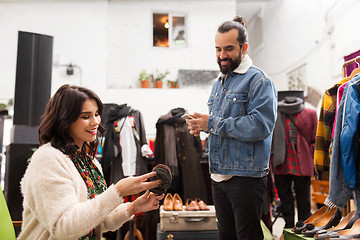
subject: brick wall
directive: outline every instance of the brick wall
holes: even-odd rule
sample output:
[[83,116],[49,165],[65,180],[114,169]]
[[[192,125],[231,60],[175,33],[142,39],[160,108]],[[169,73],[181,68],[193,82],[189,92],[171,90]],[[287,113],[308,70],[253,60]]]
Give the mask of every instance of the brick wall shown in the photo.
[[[170,70],[169,79],[176,79],[177,75],[178,69],[191,69],[218,70],[215,57],[214,43],[214,39],[217,27],[224,21],[232,19],[236,13],[236,1],[230,0],[217,0],[205,1],[201,0],[175,1],[168,1],[156,0],[152,1],[138,0],[124,0],[118,1],[109,1],[108,20],[108,41],[107,88],[121,88],[138,87],[139,84],[137,80],[138,74],[143,68],[152,73],[155,69],[162,71]],[[153,12],[169,13],[178,13],[186,15],[186,24],[188,35],[188,48],[161,48],[152,46],[152,16]]]

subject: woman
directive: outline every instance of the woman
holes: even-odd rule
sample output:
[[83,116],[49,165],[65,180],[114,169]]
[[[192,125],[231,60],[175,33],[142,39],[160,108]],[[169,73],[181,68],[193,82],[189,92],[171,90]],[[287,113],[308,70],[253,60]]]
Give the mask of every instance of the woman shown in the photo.
[[[96,94],[88,89],[76,86],[62,85],[50,100],[46,107],[39,129],[39,135],[40,147],[33,155],[21,182],[21,189],[24,197],[23,208],[23,219],[22,230],[18,239],[95,239],[100,240],[102,232],[113,231],[119,228],[136,213],[150,211],[158,208],[163,195],[158,196],[147,190],[160,185],[160,180],[147,182],[145,180],[157,174],[153,172],[141,176],[124,178],[111,186],[107,187],[101,171],[100,165],[94,158],[98,146],[97,136],[103,133],[104,129],[100,124],[103,107],[102,102]],[[146,190],[144,194],[132,203],[123,203],[123,196],[135,194]]]

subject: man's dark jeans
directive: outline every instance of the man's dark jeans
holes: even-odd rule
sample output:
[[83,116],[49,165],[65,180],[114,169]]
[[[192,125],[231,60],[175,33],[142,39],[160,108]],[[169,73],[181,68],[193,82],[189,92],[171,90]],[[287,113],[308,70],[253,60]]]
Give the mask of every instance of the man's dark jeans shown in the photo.
[[267,177],[258,178],[234,176],[229,181],[219,182],[212,181],[212,191],[214,203],[216,210],[216,216],[218,220],[219,240],[263,240],[263,235],[261,225],[261,221],[262,209],[266,187]]

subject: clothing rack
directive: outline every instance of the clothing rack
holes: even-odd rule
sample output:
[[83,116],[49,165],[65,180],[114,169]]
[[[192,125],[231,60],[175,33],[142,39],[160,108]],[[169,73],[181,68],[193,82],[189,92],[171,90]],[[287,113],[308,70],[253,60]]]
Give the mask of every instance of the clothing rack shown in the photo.
[[358,56],[352,59],[347,61],[343,64],[342,71],[343,78],[347,77],[346,70],[346,66],[355,62],[359,64],[360,64],[360,56]]

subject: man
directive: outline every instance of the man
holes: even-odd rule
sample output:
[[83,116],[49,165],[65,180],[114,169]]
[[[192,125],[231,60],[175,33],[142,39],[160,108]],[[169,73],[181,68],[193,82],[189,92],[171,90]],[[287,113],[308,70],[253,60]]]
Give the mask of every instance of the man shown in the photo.
[[186,119],[190,133],[196,136],[202,131],[209,133],[209,157],[213,196],[218,222],[219,237],[223,240],[246,239],[262,240],[263,236],[260,222],[261,220],[262,208],[266,187],[266,177],[269,171],[269,163],[272,134],[276,118],[277,100],[277,94],[273,83],[263,71],[253,66],[252,61],[246,53],[248,48],[247,37],[247,31],[244,25],[244,19],[237,17],[232,21],[228,21],[222,24],[218,29],[215,39],[216,56],[221,72],[218,79],[214,84],[208,101],[209,115],[197,113],[191,115],[196,119]]

